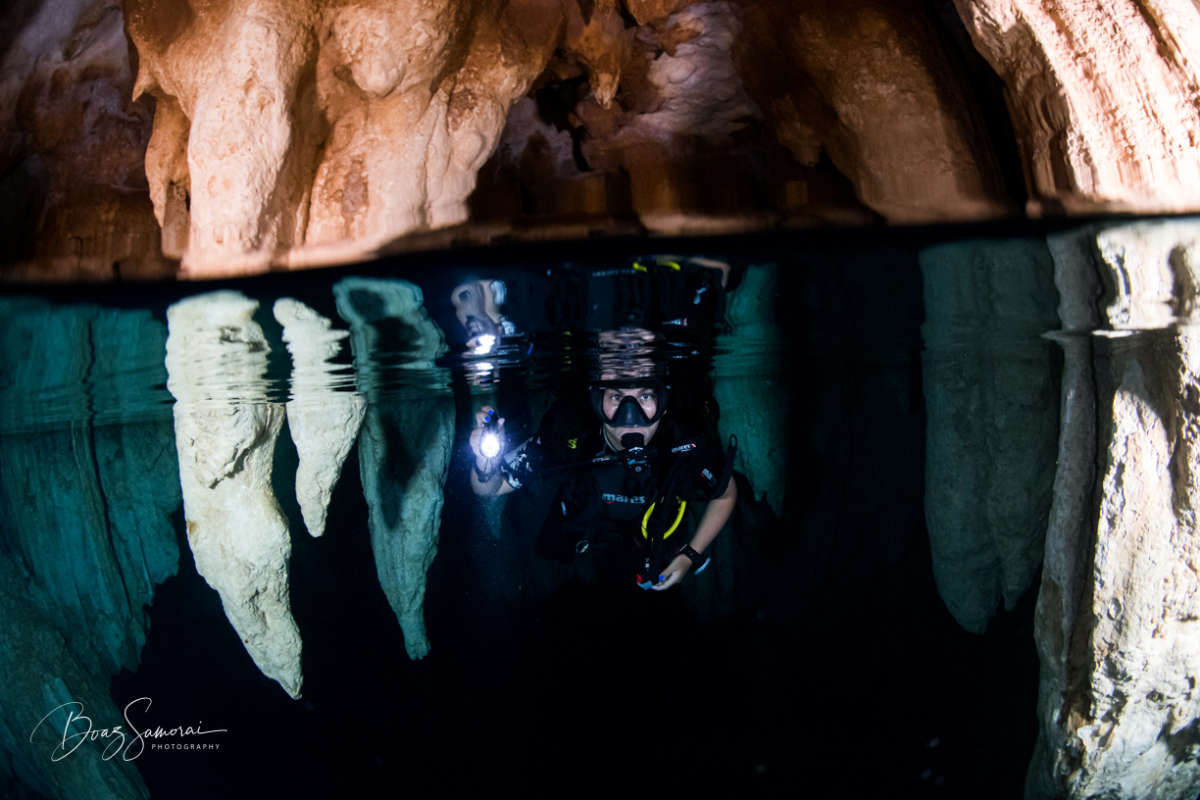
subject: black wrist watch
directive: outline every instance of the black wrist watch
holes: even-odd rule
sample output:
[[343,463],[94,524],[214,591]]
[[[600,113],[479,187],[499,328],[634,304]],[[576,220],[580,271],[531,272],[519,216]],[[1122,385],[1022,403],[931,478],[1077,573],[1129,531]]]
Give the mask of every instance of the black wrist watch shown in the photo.
[[677,555],[686,555],[692,563],[692,574],[698,574],[708,564],[709,558],[703,555],[698,552],[687,543],[678,549]]

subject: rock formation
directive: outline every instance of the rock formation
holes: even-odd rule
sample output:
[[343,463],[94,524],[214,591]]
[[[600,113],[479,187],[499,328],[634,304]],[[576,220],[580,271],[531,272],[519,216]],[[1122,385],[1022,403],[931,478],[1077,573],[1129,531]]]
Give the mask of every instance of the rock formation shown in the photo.
[[1054,0],[954,0],[977,47],[1005,83],[1008,106],[1021,150],[1029,192],[1031,213],[1130,210],[1145,212],[1195,210],[1200,204],[1200,106],[1195,95],[1200,72],[1190,57],[1200,46],[1200,12],[1189,0],[1116,0],[1106,3],[1065,3]]
[[[583,236],[599,230],[660,232],[748,230],[782,223],[963,220],[1016,214],[1016,171],[1024,169],[1029,213],[1190,210],[1198,205],[1196,67],[1187,59],[1200,29],[1200,16],[1186,0],[1124,1],[1093,8],[1043,0],[954,0],[961,22],[944,3],[822,0],[799,8],[785,0],[523,0],[501,4],[467,0],[424,0],[399,5],[378,0],[233,0],[214,6],[194,0],[18,0],[0,14],[0,31],[12,32],[0,79],[0,210],[11,220],[7,276],[101,277],[174,272],[159,249],[197,275],[363,259],[383,248],[518,236]],[[1010,121],[989,109],[998,75],[1006,86]],[[402,234],[472,223],[440,238],[394,240]],[[137,51],[135,80],[121,23]]]
[[174,270],[161,255],[160,234],[147,193],[144,159],[153,108],[146,102],[131,102],[133,77],[120,0],[13,0],[0,14],[0,150],[0,211],[6,223],[0,229],[0,248],[5,262],[16,266],[13,274],[64,279],[110,279],[118,276],[155,275]]
[[[334,286],[338,312],[349,324],[360,389],[369,399],[365,421],[358,445],[360,474],[369,512],[368,524],[379,581],[401,626],[408,655],[415,660],[426,656],[430,648],[424,621],[424,601],[427,572],[435,557],[453,438],[454,406],[447,375],[432,362],[447,350],[442,332],[424,310],[422,290],[407,281],[346,278]],[[388,354],[398,354],[403,360],[394,364]]]
[[283,297],[274,304],[273,314],[283,327],[283,336],[293,360],[291,396],[286,408],[289,430],[299,456],[296,480],[296,494],[307,529],[312,536],[322,536],[333,488],[339,478],[343,464],[358,435],[366,405],[364,398],[356,393],[338,390],[338,380],[330,361],[338,355],[342,340],[349,336],[348,332],[332,330],[330,321],[298,301]]
[[[1195,397],[1200,396],[1195,325],[1200,269],[1200,225],[1193,221],[1125,225],[1054,240],[1056,275],[1063,297],[1063,328],[1068,332],[1091,325],[1098,270],[1106,290],[1100,307],[1106,334],[1094,340],[1095,363],[1089,376],[1082,345],[1068,350],[1059,466],[1036,622],[1042,673],[1039,694],[1039,741],[1026,783],[1028,797],[1119,797],[1126,798],[1193,797],[1200,788],[1200,695],[1196,689],[1200,650],[1193,628],[1200,619],[1200,585],[1195,518],[1200,492],[1196,471],[1200,433]],[[1093,425],[1099,446],[1098,485],[1093,493],[1094,450],[1086,445]]]
[[167,311],[169,334],[166,345],[168,389],[176,399],[174,418],[187,536],[198,571],[219,594],[225,612],[257,666],[293,697],[301,695],[301,639],[290,609],[289,588],[290,543],[288,525],[276,501],[271,482],[275,444],[284,420],[284,404],[267,401],[265,386],[268,346],[260,326],[252,318],[258,303],[236,292],[224,291],[200,295],[175,303]]
[[786,396],[782,391],[763,391],[763,384],[782,374],[780,358],[784,335],[776,322],[774,306],[777,295],[778,268],[775,264],[751,265],[738,287],[727,299],[726,318],[732,333],[718,338],[718,351],[713,364],[714,394],[721,412],[720,429],[723,440],[736,435],[739,443],[734,468],[746,475],[757,496],[765,500],[776,514],[781,514],[786,477],[785,443],[780,435],[764,436],[757,432],[784,430],[787,411]]
[[[882,3],[871,0],[825,0],[800,6],[783,1],[743,3],[747,31],[738,45],[740,71],[758,105],[771,121],[776,137],[802,165],[815,166],[825,153],[853,185],[860,202],[890,221],[905,222],[992,217],[1009,213],[992,144],[970,99],[971,91],[960,76],[923,3]],[[766,54],[777,67],[763,68]]]
[[[98,726],[115,723],[122,717],[110,698],[109,679],[120,670],[138,667],[156,586],[177,571],[179,555],[171,518],[180,501],[171,428],[160,407],[143,407],[124,395],[120,383],[146,377],[146,388],[162,381],[161,355],[166,329],[147,312],[106,310],[90,305],[64,306],[16,298],[0,301],[0,371],[7,379],[0,393],[0,436],[0,602],[5,644],[0,649],[0,669],[6,677],[0,690],[4,719],[0,721],[0,784],[7,773],[46,797],[145,797],[147,792],[138,773],[119,758],[102,762],[99,747],[89,743],[78,756],[52,764],[49,751],[63,736],[64,713],[57,714],[31,737],[38,720],[63,702],[81,701]],[[124,358],[130,371],[118,373],[113,357]],[[139,368],[157,364],[146,376]]]
[[1058,419],[1051,346],[1039,336],[1055,326],[1051,261],[1044,242],[1021,239],[1004,241],[974,241],[934,247],[920,252],[925,302],[923,377],[927,421],[926,438],[925,514],[931,543],[934,574],[941,596],[956,620],[968,630],[981,634],[1001,605],[1010,610],[1032,583],[1041,561],[1051,492]]
[[156,215],[182,258],[185,269],[203,272],[260,267],[274,261],[329,260],[343,247],[342,257],[362,257],[380,243],[406,232],[462,222],[476,173],[498,141],[509,105],[526,91],[555,47],[563,24],[556,1],[529,0],[501,5],[450,0],[398,4],[379,1],[329,5],[311,0],[236,0],[216,10],[194,4],[128,0],[125,6],[128,32],[139,50],[139,75],[134,95],[151,92],[157,100],[154,133],[146,153],[146,169]]
[[[178,552],[169,518],[181,499],[173,477],[162,472],[174,462],[172,443],[160,417],[126,425],[94,425],[93,412],[109,390],[93,388],[105,357],[98,353],[125,336],[118,350],[159,352],[166,335],[146,312],[110,312],[91,306],[62,307],[16,300],[2,304],[6,323],[0,337],[0,349],[10,383],[0,394],[0,405],[24,418],[22,428],[11,427],[17,420],[5,419],[5,445],[0,452],[0,512],[6,521],[3,538],[9,555],[20,560],[29,573],[26,590],[37,608],[65,635],[82,630],[92,630],[90,638],[77,640],[80,660],[94,663],[109,673],[135,666],[145,638],[145,608],[151,603],[155,586],[177,570]],[[135,332],[144,337],[140,342],[127,338]]]
[[[645,4],[637,8],[643,24],[618,41],[632,43],[622,74],[623,96],[610,108],[595,90],[573,109],[587,133],[580,150],[590,169],[627,174],[632,206],[642,224],[655,232],[671,233],[727,227],[729,216],[764,214],[768,209],[755,209],[752,194],[755,187],[736,171],[748,166],[743,154],[731,152],[725,165],[712,154],[732,145],[735,138],[759,113],[747,94],[734,64],[733,45],[742,30],[736,7],[726,2],[687,4],[678,3],[651,11]],[[694,157],[706,165],[707,175],[701,178],[686,162]],[[733,198],[749,206],[733,209]]]
[[[89,639],[76,631],[66,633],[37,609],[34,599],[22,589],[29,578],[8,555],[0,557],[0,617],[3,621],[4,646],[0,648],[0,666],[6,678],[0,685],[0,702],[5,712],[0,721],[0,781],[7,786],[13,778],[28,792],[57,800],[80,797],[114,800],[149,798],[149,793],[135,766],[120,756],[121,742],[109,739],[81,743],[75,737],[87,730],[87,723],[76,720],[69,728],[67,750],[78,744],[78,749],[56,763],[50,759],[57,746],[61,750],[70,710],[86,714],[96,728],[119,724],[123,716],[109,696],[110,675],[96,669],[95,661],[78,653],[78,641]],[[101,758],[115,742],[117,746],[108,760]],[[82,703],[82,709],[61,707],[71,702]]]

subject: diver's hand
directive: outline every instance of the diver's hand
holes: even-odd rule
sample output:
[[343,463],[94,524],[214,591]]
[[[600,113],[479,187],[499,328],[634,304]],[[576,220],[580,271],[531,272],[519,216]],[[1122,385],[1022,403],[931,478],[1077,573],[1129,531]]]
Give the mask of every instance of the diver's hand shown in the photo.
[[[484,431],[484,426],[488,419],[497,413],[492,406],[484,406],[476,414],[476,426],[472,431],[469,437],[469,444],[474,455],[478,471],[486,475],[490,475],[498,469],[501,458],[502,452],[493,457],[489,458],[482,453],[481,444]],[[496,433],[503,442],[503,435],[505,419],[501,417],[497,422]]]
[[691,559],[681,554],[674,558],[661,574],[661,580],[651,586],[651,590],[660,591],[668,589],[682,581],[692,565]]

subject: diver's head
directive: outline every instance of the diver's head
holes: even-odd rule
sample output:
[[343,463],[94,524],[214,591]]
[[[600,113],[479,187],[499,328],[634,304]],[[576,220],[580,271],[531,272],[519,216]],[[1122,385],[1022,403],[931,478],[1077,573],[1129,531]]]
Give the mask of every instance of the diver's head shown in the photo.
[[641,446],[648,445],[658,429],[662,416],[666,413],[667,387],[642,380],[640,384],[634,381],[608,382],[592,386],[591,393],[593,410],[600,418],[609,442],[619,450],[624,450],[637,439],[626,439],[629,435],[641,436]]
[[506,284],[501,280],[486,279],[467,281],[456,286],[451,293],[451,299],[457,319],[467,334],[467,349],[476,350],[482,346],[484,353],[488,352],[502,336],[512,333],[515,328],[500,311],[506,300]]

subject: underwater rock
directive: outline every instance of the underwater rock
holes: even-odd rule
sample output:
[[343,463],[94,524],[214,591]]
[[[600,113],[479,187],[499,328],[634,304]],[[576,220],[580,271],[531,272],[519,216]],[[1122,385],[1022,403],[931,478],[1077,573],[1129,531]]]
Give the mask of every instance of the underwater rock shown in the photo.
[[[81,661],[95,664],[107,674],[136,666],[144,641],[155,586],[176,572],[179,556],[170,516],[181,502],[174,474],[173,438],[165,419],[155,419],[156,412],[130,416],[116,404],[108,347],[138,364],[161,354],[166,330],[146,312],[116,312],[85,305],[62,307],[36,301],[15,299],[0,303],[5,324],[0,331],[0,358],[10,382],[0,393],[0,406],[5,409],[3,446],[0,450],[0,515],[7,521],[0,534],[4,549],[28,570],[26,590],[35,608],[65,636]],[[102,414],[129,420],[122,424],[96,425],[94,419]]]
[[175,431],[188,541],[199,573],[219,593],[224,611],[249,653],[264,674],[277,681],[292,698],[299,697],[302,680],[300,635],[290,610],[289,587],[290,540],[287,522],[277,503],[272,487],[274,447],[285,417],[284,405],[267,401],[265,385],[268,345],[259,325],[251,319],[258,303],[235,291],[218,291],[181,300],[168,309],[167,369],[169,390],[175,398]]
[[[147,797],[140,775],[120,758],[100,760],[100,751],[111,742],[82,744],[80,752],[53,764],[49,752],[62,738],[66,711],[57,712],[35,732],[38,720],[64,702],[81,702],[98,727],[122,721],[110,698],[109,679],[121,669],[136,669],[146,637],[155,587],[178,569],[179,553],[170,516],[180,504],[172,431],[161,406],[141,407],[129,401],[121,385],[161,382],[165,327],[145,311],[112,311],[88,305],[60,306],[40,301],[15,298],[0,301],[0,371],[9,381],[0,392],[4,416],[0,429],[0,557],[0,619],[4,631],[0,651],[0,709],[0,785],[8,785],[5,774],[44,797]],[[131,371],[122,374],[115,359],[124,359]],[[158,368],[143,374],[139,367],[156,362]]]
[[1200,109],[1195,100],[1195,88],[1200,77],[1196,63],[1188,56],[1200,47],[1200,14],[1191,0],[1115,0],[1103,3],[1063,3],[1040,0],[956,0],[955,4],[975,44],[1005,83],[1005,95],[1025,167],[1030,213],[1118,211],[1162,212],[1195,209],[1200,205]]
[[[110,696],[110,674],[96,668],[95,661],[81,653],[77,640],[89,638],[80,631],[64,631],[36,607],[36,602],[24,588],[32,578],[6,553],[0,555],[0,627],[4,630],[0,650],[0,707],[5,711],[0,720],[0,786],[10,787],[14,779],[27,793],[17,797],[33,796],[63,800],[84,797],[100,800],[132,800],[149,797],[148,790],[134,765],[120,756],[121,748],[129,740],[111,738],[83,741],[75,737],[89,729],[86,723],[75,719],[67,733],[68,713],[86,714],[95,730],[125,723]],[[68,750],[77,746],[77,750],[54,762],[55,749]],[[71,702],[82,706],[62,707]],[[114,747],[108,758],[101,757]]]
[[[1094,519],[1090,513],[1096,468],[1097,434],[1095,376],[1092,332],[1102,327],[1096,302],[1100,295],[1100,285],[1094,253],[1095,229],[1089,228],[1046,237],[1054,263],[1055,282],[1060,296],[1059,313],[1062,329],[1045,335],[1061,347],[1064,355],[1061,396],[1058,459],[1046,535],[1042,573],[1035,614],[1035,635],[1041,667],[1039,686],[1039,709],[1045,709],[1063,698],[1072,632],[1083,599],[1081,591],[1088,568],[1085,556],[1091,549]],[[1043,750],[1049,740],[1042,736],[1033,763],[1049,763],[1053,754]]]
[[[359,388],[369,398],[365,420],[358,444],[360,474],[369,512],[368,523],[378,579],[402,629],[407,654],[414,659],[424,658],[431,648],[425,631],[424,606],[427,572],[435,557],[453,438],[454,407],[445,370],[435,367],[433,360],[447,350],[442,331],[428,318],[420,288],[406,281],[347,278],[333,286],[339,314],[351,325],[351,341],[359,377]],[[379,353],[401,353],[402,363],[379,363]]]
[[[1047,572],[1039,599],[1036,634],[1042,661],[1038,744],[1027,777],[1028,798],[1191,798],[1200,790],[1200,691],[1200,642],[1194,629],[1200,617],[1200,549],[1195,516],[1200,504],[1200,342],[1196,312],[1200,274],[1200,223],[1191,220],[1122,225],[1088,235],[1091,250],[1075,268],[1063,257],[1059,271],[1081,273],[1098,266],[1106,291],[1101,306],[1109,332],[1095,340],[1094,395],[1082,391],[1068,396],[1063,436],[1073,431],[1070,416],[1083,420],[1096,408],[1099,482],[1094,496],[1084,479],[1058,481],[1069,496],[1054,500],[1064,511],[1054,517],[1047,539]],[[1095,463],[1087,447],[1063,453],[1071,460],[1058,468],[1085,476]],[[1096,294],[1083,282],[1084,293]]]
[[927,418],[925,507],[936,583],[941,597],[956,620],[969,631],[981,634],[1002,603],[1010,610],[1029,587],[1041,564],[1058,434],[1057,387],[1052,379],[1052,348],[1040,335],[1056,327],[1052,264],[1045,244],[1037,240],[978,241],[931,247],[919,253],[926,311],[922,365]]
[[[787,413],[786,394],[782,391],[763,391],[764,379],[769,387],[774,376],[782,374],[779,357],[783,341],[782,332],[776,322],[778,267],[774,264],[750,266],[736,290],[727,296],[726,317],[732,333],[719,337],[713,368],[714,393],[720,412],[720,430],[723,442],[732,434],[738,437],[738,449],[733,468],[746,475],[757,497],[765,500],[777,515],[781,515],[786,475],[785,441],[779,436],[755,435],[762,431],[782,431]],[[742,365],[743,360],[755,367],[749,373]]]
[[330,321],[296,300],[283,298],[274,303],[273,314],[283,327],[283,338],[293,359],[292,398],[287,404],[288,427],[299,457],[296,479],[296,496],[308,531],[313,537],[322,536],[333,488],[339,478],[345,459],[358,436],[367,403],[359,394],[336,390],[338,379],[329,361],[338,354],[341,340],[349,336],[348,332],[332,330]]

